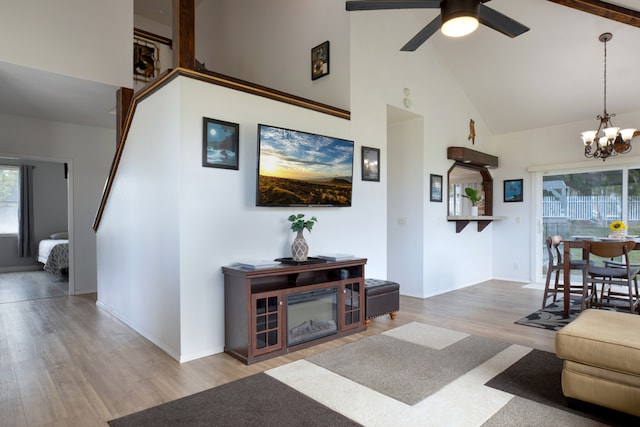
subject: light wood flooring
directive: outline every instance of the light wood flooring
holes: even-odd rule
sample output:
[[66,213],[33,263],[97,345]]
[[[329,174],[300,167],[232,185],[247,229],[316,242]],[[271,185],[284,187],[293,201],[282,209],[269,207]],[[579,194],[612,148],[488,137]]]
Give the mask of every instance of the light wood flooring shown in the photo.
[[68,296],[68,279],[64,278],[58,278],[50,273],[42,270],[24,271],[0,273],[0,304],[10,302],[14,302],[53,297],[64,296]]
[[95,295],[56,297],[0,304],[0,425],[5,426],[105,426],[106,421],[213,387],[405,324],[416,321],[549,351],[554,351],[555,332],[513,324],[519,319],[538,309],[541,302],[542,290],[524,288],[522,283],[489,281],[475,286],[426,299],[401,297],[399,312],[394,322],[387,316],[374,319],[366,331],[260,363],[247,366],[225,354],[219,354],[180,364],[151,343],[95,305]]

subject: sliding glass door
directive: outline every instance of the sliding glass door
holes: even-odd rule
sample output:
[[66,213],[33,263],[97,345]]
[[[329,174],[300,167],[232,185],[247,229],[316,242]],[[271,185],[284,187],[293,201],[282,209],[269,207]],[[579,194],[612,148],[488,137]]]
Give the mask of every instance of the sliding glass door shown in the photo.
[[[640,235],[640,169],[623,168],[579,172],[555,173],[542,176],[542,240],[540,247],[543,252],[541,274],[545,278],[547,266],[547,254],[544,242],[548,236],[559,235],[566,239],[577,236],[594,237],[607,237],[611,233],[609,227],[613,221],[623,221],[628,227],[627,235],[634,236]],[[640,251],[635,251],[631,254],[640,262]],[[576,256],[580,256],[580,250],[576,250]]]

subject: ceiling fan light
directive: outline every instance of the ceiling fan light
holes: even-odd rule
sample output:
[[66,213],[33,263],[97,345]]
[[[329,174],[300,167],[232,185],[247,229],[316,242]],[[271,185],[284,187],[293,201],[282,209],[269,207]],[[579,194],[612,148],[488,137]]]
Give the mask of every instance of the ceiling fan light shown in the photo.
[[440,5],[441,9],[441,16],[442,20],[441,31],[445,36],[452,37],[461,37],[471,33],[477,29],[479,25],[478,16],[479,18],[479,10],[480,0],[443,0]]
[[474,17],[470,16],[462,16],[460,17],[453,18],[443,23],[441,27],[441,31],[445,36],[452,37],[462,37],[467,35],[471,33],[477,29],[479,25],[478,19]]

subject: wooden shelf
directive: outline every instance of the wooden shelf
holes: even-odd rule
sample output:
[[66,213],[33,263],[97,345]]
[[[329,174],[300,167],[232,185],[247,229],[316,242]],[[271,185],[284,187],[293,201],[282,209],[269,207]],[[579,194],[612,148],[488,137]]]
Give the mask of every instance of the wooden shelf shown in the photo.
[[451,222],[456,222],[456,233],[460,233],[470,222],[477,222],[478,233],[482,231],[493,221],[498,220],[503,220],[507,218],[504,216],[448,216],[447,220]]

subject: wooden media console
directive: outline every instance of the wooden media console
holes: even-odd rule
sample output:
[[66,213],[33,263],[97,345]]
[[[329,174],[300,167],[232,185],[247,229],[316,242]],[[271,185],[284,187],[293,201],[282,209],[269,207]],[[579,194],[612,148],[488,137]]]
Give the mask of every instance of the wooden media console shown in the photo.
[[363,258],[352,258],[347,260],[331,261],[299,265],[282,264],[274,267],[252,269],[237,265],[223,267],[225,292],[225,352],[248,364],[254,363],[357,332],[365,330],[365,316],[364,267],[367,260]]

